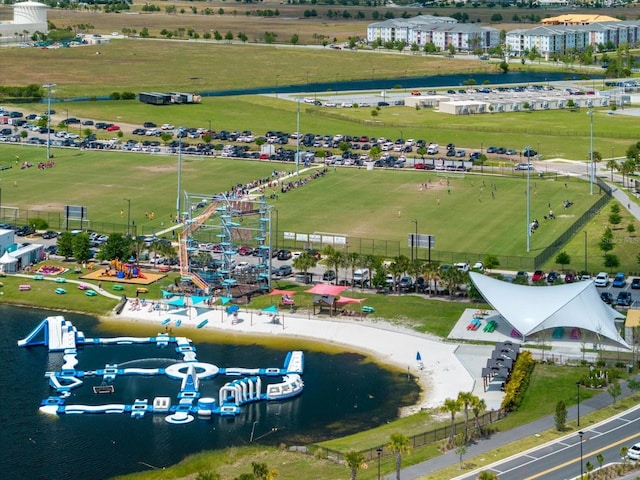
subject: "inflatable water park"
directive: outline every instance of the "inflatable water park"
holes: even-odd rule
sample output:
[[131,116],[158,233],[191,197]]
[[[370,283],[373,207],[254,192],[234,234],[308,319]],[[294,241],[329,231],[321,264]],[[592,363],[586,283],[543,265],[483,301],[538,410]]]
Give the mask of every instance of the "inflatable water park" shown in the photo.
[[[302,376],[304,368],[304,355],[302,351],[290,351],[286,356],[283,367],[253,368],[221,367],[197,359],[196,348],[188,338],[172,336],[164,332],[152,337],[134,337],[88,338],[71,323],[61,316],[52,316],[44,319],[29,335],[17,342],[19,347],[46,346],[49,352],[62,352],[62,365],[59,371],[46,371],[45,377],[54,393],[41,402],[40,409],[43,413],[54,415],[69,414],[128,414],[133,418],[141,418],[148,414],[164,414],[166,422],[173,424],[185,424],[194,420],[195,416],[208,417],[213,415],[234,416],[240,413],[243,405],[261,401],[282,401],[301,394],[304,387]],[[120,345],[139,345],[154,344],[159,348],[173,347],[177,357],[172,364],[164,368],[123,368],[117,364],[107,364],[103,367],[90,370],[78,370],[79,351],[91,346]],[[73,404],[69,402],[74,390],[90,384],[97,399],[115,392],[119,378],[132,376],[162,376],[176,381],[179,385],[177,392],[153,398],[136,398],[130,403]],[[234,377],[219,389],[217,398],[200,396],[200,383],[220,376]],[[282,377],[278,383],[272,383],[275,377]]]

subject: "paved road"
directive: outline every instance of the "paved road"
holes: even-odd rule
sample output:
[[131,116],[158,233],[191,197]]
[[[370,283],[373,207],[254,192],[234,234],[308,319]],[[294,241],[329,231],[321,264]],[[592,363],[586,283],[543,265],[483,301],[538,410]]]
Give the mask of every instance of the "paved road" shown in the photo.
[[[467,459],[489,452],[507,444],[513,443],[541,432],[555,428],[555,422],[554,415],[549,415],[535,421],[507,431],[497,433],[489,438],[470,445],[465,455]],[[455,451],[450,451],[442,455],[406,468],[401,471],[401,479],[406,480],[419,479],[429,474],[448,467],[458,465],[459,458]],[[602,408],[611,404],[612,400],[611,396],[605,392],[580,403],[580,413],[581,417],[589,413]],[[577,406],[568,407],[567,421],[572,421],[577,418],[578,410]],[[472,479],[477,472],[468,472],[453,480]],[[624,382],[622,397],[630,396],[631,392]],[[395,473],[384,476],[385,480],[395,480]]]

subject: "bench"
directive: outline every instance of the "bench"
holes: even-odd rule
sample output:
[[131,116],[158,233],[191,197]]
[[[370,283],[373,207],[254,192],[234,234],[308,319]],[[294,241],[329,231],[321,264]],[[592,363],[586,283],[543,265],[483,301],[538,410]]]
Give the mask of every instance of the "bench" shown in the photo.
[[477,318],[473,318],[469,324],[466,326],[467,330],[475,331],[479,329],[481,325],[481,320]]
[[116,291],[123,291],[124,289],[124,287],[122,285],[116,284],[112,286],[112,289]]
[[370,313],[374,313],[375,311],[374,307],[370,306],[362,306],[361,311],[366,314]]
[[19,285],[19,291],[27,291],[31,289],[31,286],[28,284],[21,284],[23,285]]
[[[140,287],[136,288],[136,293],[148,293],[148,288],[143,287]],[[114,288],[115,290],[115,287]]]

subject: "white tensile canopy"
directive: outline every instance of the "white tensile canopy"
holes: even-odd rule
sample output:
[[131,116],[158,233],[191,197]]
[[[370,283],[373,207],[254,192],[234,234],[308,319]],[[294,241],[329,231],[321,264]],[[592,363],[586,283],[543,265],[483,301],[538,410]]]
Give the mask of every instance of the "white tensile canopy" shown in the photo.
[[618,318],[625,318],[622,314],[604,303],[600,298],[593,281],[583,281],[567,284],[543,287],[512,284],[470,271],[470,278],[488,303],[492,305],[508,323],[525,337],[547,329],[564,328],[579,328],[609,339],[626,348],[630,348],[617,331],[614,320]]
[[2,265],[17,263],[18,260],[10,255],[8,251],[5,251],[4,255],[0,258],[0,264],[4,264]]

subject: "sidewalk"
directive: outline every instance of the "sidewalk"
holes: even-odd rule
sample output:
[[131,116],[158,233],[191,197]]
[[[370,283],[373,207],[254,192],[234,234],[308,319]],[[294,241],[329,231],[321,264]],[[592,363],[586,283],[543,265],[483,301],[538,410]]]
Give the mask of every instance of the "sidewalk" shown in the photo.
[[[555,428],[555,420],[554,415],[549,415],[540,419],[504,432],[499,432],[486,439],[469,445],[465,458],[469,459],[510,443],[523,439],[544,431]],[[418,479],[436,471],[459,464],[459,458],[453,449],[446,453],[415,465],[402,469],[400,477],[404,480]],[[603,392],[579,404],[581,417],[612,404],[612,398],[607,392]],[[568,407],[567,422],[577,419],[578,405]],[[622,395],[618,398],[624,398],[633,393],[627,388],[626,381],[622,386]],[[395,473],[384,476],[384,480],[395,480]],[[468,477],[473,472],[466,472],[463,477]]]

